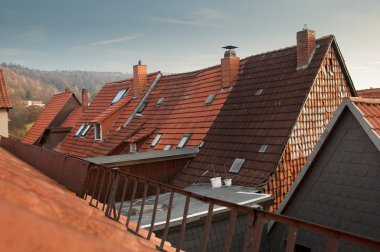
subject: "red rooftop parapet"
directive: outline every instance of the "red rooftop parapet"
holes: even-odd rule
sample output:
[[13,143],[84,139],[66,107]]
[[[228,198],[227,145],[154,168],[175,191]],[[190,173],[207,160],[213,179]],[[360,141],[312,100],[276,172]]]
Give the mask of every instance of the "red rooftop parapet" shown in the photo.
[[141,61],[139,61],[137,65],[133,66],[133,83],[132,87],[133,93],[133,97],[137,97],[140,94],[147,82],[147,66],[141,64]]
[[310,30],[305,26],[303,30],[298,32],[297,33],[297,69],[301,69],[306,68],[309,64],[311,60],[314,53],[315,45],[315,31],[311,30]]

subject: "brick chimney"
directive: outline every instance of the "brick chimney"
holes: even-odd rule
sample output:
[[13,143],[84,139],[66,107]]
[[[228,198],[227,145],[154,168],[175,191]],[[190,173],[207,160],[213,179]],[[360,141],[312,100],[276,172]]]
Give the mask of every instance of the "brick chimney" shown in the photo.
[[142,65],[140,59],[138,63],[138,64],[134,66],[133,67],[133,84],[132,86],[133,96],[136,97],[140,94],[147,82],[147,67],[146,65]]
[[87,89],[82,89],[82,109],[83,111],[87,108],[89,99],[89,94]]
[[225,46],[227,47],[222,47],[226,49],[226,51],[224,54],[224,58],[221,59],[221,81],[222,89],[223,89],[231,87],[232,82],[235,80],[238,74],[239,70],[240,58],[236,57],[236,53],[233,49],[237,48],[238,47],[230,46]]
[[302,69],[307,68],[313,56],[315,47],[315,31],[307,29],[306,25],[305,25],[302,31],[297,32],[297,69]]

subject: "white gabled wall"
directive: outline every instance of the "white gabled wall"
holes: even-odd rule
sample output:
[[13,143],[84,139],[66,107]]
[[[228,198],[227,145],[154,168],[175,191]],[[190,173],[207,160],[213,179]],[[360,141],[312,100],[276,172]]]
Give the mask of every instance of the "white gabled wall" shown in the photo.
[[8,137],[8,110],[6,109],[0,109],[0,135],[3,136]]

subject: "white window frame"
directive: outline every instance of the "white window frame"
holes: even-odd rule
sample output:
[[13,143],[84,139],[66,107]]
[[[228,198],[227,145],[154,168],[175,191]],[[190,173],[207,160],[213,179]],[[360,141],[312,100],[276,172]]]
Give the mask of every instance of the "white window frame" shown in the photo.
[[152,140],[151,147],[155,147],[158,143],[162,136],[162,134],[157,134],[153,141]]
[[137,145],[134,141],[133,143],[130,143],[130,151],[128,152],[132,153],[136,153],[137,151]]
[[[97,140],[102,140],[102,129],[101,124],[96,123],[95,125],[94,123],[94,139]],[[99,137],[98,134],[97,127],[99,127]]]
[[86,124],[83,123],[79,128],[75,134],[74,137],[78,137],[80,135],[84,128]]

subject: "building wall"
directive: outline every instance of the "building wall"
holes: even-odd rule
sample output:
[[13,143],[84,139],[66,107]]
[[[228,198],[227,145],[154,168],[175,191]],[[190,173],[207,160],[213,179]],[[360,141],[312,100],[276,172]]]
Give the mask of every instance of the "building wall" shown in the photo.
[[[380,238],[380,153],[359,124],[354,116],[349,111],[345,111],[316,158],[307,175],[299,186],[297,191],[293,195],[287,207],[282,213],[283,214],[327,226],[379,240]],[[310,247],[315,251],[323,251],[326,245],[326,239],[316,235],[300,230],[297,234],[297,243]],[[276,224],[270,235],[270,242],[272,251],[280,251],[284,249],[287,232],[284,226]],[[362,249],[349,247],[348,244],[343,244],[339,251],[365,251]]]
[[3,136],[8,137],[8,110],[4,109],[0,109],[0,135]]
[[284,199],[292,184],[306,162],[309,155],[312,151],[326,127],[333,114],[344,98],[350,96],[350,91],[341,68],[338,61],[335,53],[332,47],[330,47],[323,62],[319,72],[303,107],[286,146],[279,163],[273,176],[266,185],[264,192],[273,195],[275,200],[272,211],[277,209],[279,205]]

